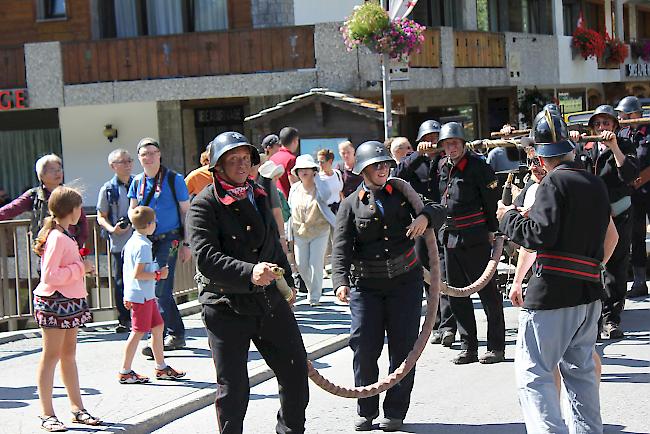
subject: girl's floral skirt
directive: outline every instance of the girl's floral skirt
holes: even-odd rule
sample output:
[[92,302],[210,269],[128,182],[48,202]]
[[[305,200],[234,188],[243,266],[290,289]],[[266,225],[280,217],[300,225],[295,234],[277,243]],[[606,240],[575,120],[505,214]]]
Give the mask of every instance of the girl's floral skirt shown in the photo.
[[52,296],[44,296],[34,295],[34,314],[37,324],[43,328],[58,328],[65,329],[78,327],[92,320],[92,316],[85,298],[68,298],[56,291]]

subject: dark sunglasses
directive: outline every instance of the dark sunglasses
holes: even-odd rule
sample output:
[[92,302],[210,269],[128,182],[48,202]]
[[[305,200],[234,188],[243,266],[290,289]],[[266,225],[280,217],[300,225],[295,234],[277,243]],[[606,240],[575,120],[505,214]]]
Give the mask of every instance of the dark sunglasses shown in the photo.
[[375,163],[371,165],[375,170],[380,170],[384,168],[388,168],[390,167],[390,163],[386,161],[382,161],[382,162]]

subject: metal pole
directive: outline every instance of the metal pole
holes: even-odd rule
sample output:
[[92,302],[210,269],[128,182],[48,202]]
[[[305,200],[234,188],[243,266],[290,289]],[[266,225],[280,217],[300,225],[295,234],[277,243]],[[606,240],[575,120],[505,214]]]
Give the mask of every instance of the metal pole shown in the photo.
[[[382,54],[382,71],[384,116],[384,139],[388,139],[390,137],[392,130],[392,105],[389,63],[390,59],[388,54]],[[384,9],[389,10],[389,0],[383,0]]]
[[392,129],[392,105],[391,88],[390,79],[389,54],[382,54],[382,69],[383,91],[384,113],[384,139],[388,139],[391,135]]

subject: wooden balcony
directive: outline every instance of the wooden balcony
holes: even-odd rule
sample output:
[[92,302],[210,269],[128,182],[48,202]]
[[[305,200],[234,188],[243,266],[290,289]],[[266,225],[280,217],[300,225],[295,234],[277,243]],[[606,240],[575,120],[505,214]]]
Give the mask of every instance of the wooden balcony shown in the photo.
[[64,84],[75,84],[99,82],[206,76],[294,70],[315,67],[314,26],[293,26],[280,28],[236,30],[220,32],[205,32],[163,36],[62,43]]
[[0,47],[0,89],[22,88],[26,87],[25,62],[24,57],[24,49],[22,45],[20,46],[16,46]]
[[505,49],[505,36],[501,33],[492,33],[476,31],[454,31],[455,47],[455,67],[460,68],[502,68],[506,66]]
[[420,53],[415,53],[409,56],[409,66],[415,68],[421,67],[432,68],[439,68],[440,66],[441,39],[440,29],[426,28],[424,35],[425,39]]

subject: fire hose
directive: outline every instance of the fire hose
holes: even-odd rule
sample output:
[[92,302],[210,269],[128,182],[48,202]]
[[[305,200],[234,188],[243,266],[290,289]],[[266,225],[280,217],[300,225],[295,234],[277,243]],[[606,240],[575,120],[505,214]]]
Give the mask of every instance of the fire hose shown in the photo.
[[[427,304],[425,318],[419,335],[412,349],[398,368],[386,377],[371,385],[355,387],[350,387],[337,385],[321,375],[309,360],[308,362],[308,376],[313,382],[324,390],[337,396],[348,398],[365,398],[377,395],[389,389],[399,382],[412,370],[427,344],[436,319],[439,297],[442,285],[440,274],[438,250],[434,229],[429,228],[423,235],[428,250],[430,270],[431,283],[427,292]],[[477,281],[465,288],[455,288],[444,285],[448,294],[458,296],[468,296],[482,289],[493,276],[497,268],[492,259],[483,274]],[[414,210],[418,215],[425,206],[420,197],[406,181],[392,177],[391,185],[404,195]],[[496,241],[494,250],[499,252],[496,258],[500,257],[503,240],[500,236]],[[281,275],[278,279],[279,286],[283,285],[291,291]]]

